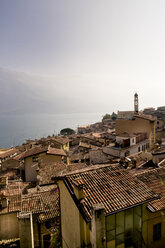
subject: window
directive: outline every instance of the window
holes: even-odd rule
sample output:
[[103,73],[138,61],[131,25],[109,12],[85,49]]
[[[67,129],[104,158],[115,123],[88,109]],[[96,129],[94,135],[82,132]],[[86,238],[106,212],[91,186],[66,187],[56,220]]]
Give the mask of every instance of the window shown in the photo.
[[38,157],[36,156],[34,157],[32,157],[32,162],[38,162]]
[[161,239],[161,223],[160,223],[153,225],[153,240],[156,241]]
[[107,248],[132,247],[141,248],[142,246],[142,233],[141,235],[142,229],[142,211],[141,206],[137,206],[137,207],[126,210],[106,217],[106,238]]

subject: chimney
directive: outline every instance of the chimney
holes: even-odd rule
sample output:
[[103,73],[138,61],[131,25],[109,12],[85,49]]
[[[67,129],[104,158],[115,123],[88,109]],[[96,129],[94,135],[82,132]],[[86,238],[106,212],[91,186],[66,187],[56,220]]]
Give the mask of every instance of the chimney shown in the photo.
[[92,248],[105,248],[106,246],[106,241],[105,224],[105,210],[102,204],[98,203],[99,204],[94,204],[92,207],[92,219],[91,223],[92,233]]
[[73,179],[74,188],[74,192],[78,200],[84,199],[83,198],[83,187],[84,183],[83,179],[79,178],[78,178],[74,180]]

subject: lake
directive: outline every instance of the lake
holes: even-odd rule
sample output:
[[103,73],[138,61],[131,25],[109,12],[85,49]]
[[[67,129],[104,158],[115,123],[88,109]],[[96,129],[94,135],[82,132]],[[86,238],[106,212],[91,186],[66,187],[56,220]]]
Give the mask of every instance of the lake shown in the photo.
[[28,139],[37,139],[42,137],[46,137],[53,134],[57,135],[61,129],[68,127],[74,129],[75,129],[80,125],[90,124],[101,121],[103,114],[97,113],[76,113],[72,114],[36,114],[14,115],[0,115],[0,148],[7,148],[13,146],[20,145]]

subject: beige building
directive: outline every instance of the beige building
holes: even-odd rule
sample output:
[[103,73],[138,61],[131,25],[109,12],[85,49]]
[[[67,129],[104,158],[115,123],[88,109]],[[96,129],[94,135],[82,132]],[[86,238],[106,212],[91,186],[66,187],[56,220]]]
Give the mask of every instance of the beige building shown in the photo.
[[155,136],[156,120],[154,117],[150,117],[142,115],[135,115],[133,119],[131,120],[126,120],[122,119],[120,120],[116,120],[116,134],[119,135],[125,132],[129,134],[129,135],[133,135],[135,133],[147,133],[147,137],[149,141],[150,150],[151,149],[153,149],[155,142]]
[[20,160],[23,160],[24,162],[25,180],[25,181],[30,182],[36,182],[37,180],[37,170],[39,170],[40,164],[49,164],[57,162],[67,162],[67,158],[66,154],[64,150],[55,148],[47,147],[34,147],[34,148],[27,150],[29,151],[24,152],[20,158]]
[[147,228],[145,224],[143,226],[143,216],[148,202],[158,198],[158,195],[154,193],[143,183],[129,174],[127,170],[123,169],[118,165],[104,165],[96,166],[96,165],[87,169],[78,171],[75,173],[68,174],[62,177],[56,178],[60,191],[61,225],[63,248],[73,247],[71,248],[84,247],[109,248],[142,247],[144,238],[146,240],[145,233],[146,235]]

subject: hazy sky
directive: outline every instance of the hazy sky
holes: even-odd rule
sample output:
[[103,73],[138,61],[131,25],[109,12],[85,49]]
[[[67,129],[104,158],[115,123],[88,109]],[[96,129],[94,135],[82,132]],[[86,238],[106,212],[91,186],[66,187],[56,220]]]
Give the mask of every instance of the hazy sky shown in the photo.
[[53,92],[57,91],[65,102],[65,96],[69,95],[70,99],[74,99],[74,104],[84,104],[88,110],[88,106],[92,105],[92,111],[110,112],[120,110],[129,110],[133,109],[133,93],[138,92],[139,96],[140,108],[165,105],[164,97],[165,87],[165,1],[155,0],[39,0],[0,0],[0,67],[5,68],[10,71],[24,72],[30,75],[38,75],[38,78],[42,78],[47,90],[47,94],[52,96]]

